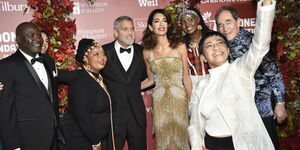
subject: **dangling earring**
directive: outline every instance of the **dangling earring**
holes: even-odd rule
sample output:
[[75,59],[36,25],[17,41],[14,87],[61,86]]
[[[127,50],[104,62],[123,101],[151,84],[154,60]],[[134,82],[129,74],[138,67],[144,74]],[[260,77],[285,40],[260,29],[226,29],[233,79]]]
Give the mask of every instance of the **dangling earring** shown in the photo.
[[202,53],[200,56],[200,59],[204,61],[206,64],[207,62],[207,61]]
[[148,26],[149,30],[152,32],[153,32],[153,28],[149,25]]
[[83,65],[84,69],[88,71],[90,71],[90,66],[88,65]]
[[200,26],[199,24],[197,27],[198,30],[201,30],[202,28],[201,24]]

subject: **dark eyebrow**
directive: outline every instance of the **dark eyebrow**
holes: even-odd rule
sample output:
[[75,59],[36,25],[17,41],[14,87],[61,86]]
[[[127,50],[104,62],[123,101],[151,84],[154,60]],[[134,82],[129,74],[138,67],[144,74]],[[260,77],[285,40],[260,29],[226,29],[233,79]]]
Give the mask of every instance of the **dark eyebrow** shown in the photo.
[[211,43],[213,42],[208,42],[206,43],[204,44],[206,45]]
[[232,21],[231,19],[227,19],[226,21],[225,19],[225,22]]

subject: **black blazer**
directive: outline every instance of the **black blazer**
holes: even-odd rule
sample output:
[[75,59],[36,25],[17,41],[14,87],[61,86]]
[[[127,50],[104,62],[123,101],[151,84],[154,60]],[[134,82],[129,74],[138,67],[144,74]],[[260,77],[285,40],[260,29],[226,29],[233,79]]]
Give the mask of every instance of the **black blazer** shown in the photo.
[[112,98],[114,108],[113,110],[115,119],[115,125],[119,125],[117,121],[127,118],[123,116],[129,115],[123,113],[122,103],[125,102],[129,103],[130,109],[132,110],[133,114],[137,121],[140,126],[146,126],[146,115],[145,106],[141,94],[141,82],[147,77],[145,64],[143,59],[142,48],[140,45],[133,43],[134,50],[134,54],[133,59],[131,65],[131,69],[129,74],[127,80],[123,76],[119,65],[120,63],[114,47],[114,42],[102,46],[107,57],[107,62],[105,67],[102,71],[102,76],[103,74],[104,81],[108,87],[110,93]]
[[[72,80],[70,80],[69,95],[69,104],[68,113],[64,117],[64,123],[63,127],[65,132],[67,147],[67,149],[73,149],[87,147],[87,149],[91,148],[91,145],[95,145],[107,137],[108,133],[110,130],[110,109],[109,98],[104,90],[84,69],[78,70],[72,72]],[[65,77],[61,77],[67,74],[60,74],[58,78],[67,78]]]
[[58,112],[57,87],[55,81],[53,80],[54,62],[49,56],[44,55],[44,65],[48,75],[49,87],[48,91],[39,79],[39,78],[32,66],[21,52],[18,50],[17,52],[6,58],[0,61],[0,80],[6,86],[0,93],[0,136],[4,149],[14,149],[20,147],[27,150],[35,150],[50,149],[53,137],[57,135],[55,127],[59,125]]

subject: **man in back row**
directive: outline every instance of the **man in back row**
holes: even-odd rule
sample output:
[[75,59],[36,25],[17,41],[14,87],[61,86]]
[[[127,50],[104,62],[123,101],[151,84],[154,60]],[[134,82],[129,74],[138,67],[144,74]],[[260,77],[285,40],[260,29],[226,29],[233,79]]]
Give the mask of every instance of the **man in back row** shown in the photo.
[[[271,138],[274,145],[275,149],[279,149],[279,144],[276,129],[276,123],[274,119],[279,123],[283,122],[287,115],[285,108],[284,98],[285,88],[283,83],[283,79],[279,69],[273,57],[268,53],[263,59],[260,65],[255,74],[256,93],[255,94],[255,102],[264,124]],[[230,50],[229,62],[232,62],[246,53],[249,49],[249,47],[252,42],[253,34],[240,27],[240,20],[237,12],[233,7],[224,6],[218,10],[215,17],[216,22],[218,31],[224,35],[227,39]],[[275,108],[273,108],[275,104]]]

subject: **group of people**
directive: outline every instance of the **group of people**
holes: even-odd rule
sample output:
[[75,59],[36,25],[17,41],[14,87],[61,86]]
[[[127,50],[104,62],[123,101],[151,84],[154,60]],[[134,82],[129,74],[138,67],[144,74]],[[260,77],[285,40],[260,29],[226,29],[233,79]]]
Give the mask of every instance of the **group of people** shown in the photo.
[[[146,115],[144,102],[140,93],[142,89],[146,89],[154,86],[152,97],[153,103],[153,112],[154,132],[157,150],[199,150],[205,148],[216,150],[229,150],[278,149],[278,144],[275,118],[279,124],[285,119],[286,115],[284,104],[284,87],[281,74],[273,58],[268,53],[276,2],[272,0],[261,0],[257,6],[257,14],[256,27],[254,35],[241,28],[237,12],[229,7],[222,7],[217,11],[216,20],[218,32],[212,31],[206,26],[200,12],[194,8],[188,8],[178,14],[180,26],[173,22],[169,13],[162,9],[155,9],[150,13],[145,31],[142,40],[142,45],[134,43],[135,39],[133,20],[127,16],[118,17],[115,21],[113,34],[116,40],[102,46],[92,39],[80,39],[76,55],[76,60],[80,65],[80,69],[73,71],[67,71],[57,70],[54,61],[44,53],[48,48],[49,34],[39,31],[35,25],[29,22],[21,23],[16,29],[16,38],[19,48],[17,52],[0,61],[0,122],[0,137],[4,150],[113,150],[122,150],[127,139],[129,150],[146,150]],[[57,83],[64,83],[69,85],[69,105],[67,114],[60,120],[58,114]]]

